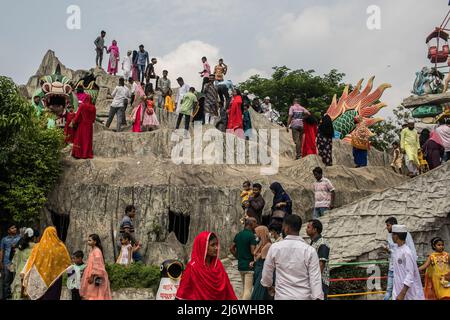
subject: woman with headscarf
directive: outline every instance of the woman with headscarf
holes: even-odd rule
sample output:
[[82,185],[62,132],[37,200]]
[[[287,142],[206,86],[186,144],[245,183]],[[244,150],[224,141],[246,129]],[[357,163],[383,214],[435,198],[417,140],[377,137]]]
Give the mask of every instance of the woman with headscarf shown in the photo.
[[219,258],[219,250],[220,252],[219,239],[215,233],[204,231],[197,236],[194,241],[191,258],[182,276],[178,290],[176,295],[176,299],[181,300],[237,300],[236,296],[227,274]]
[[264,265],[265,259],[272,243],[271,242],[269,229],[265,226],[259,226],[255,229],[255,233],[259,242],[255,249],[254,256],[254,262],[252,262],[254,270],[253,292],[250,300],[273,300],[273,297],[269,295],[267,288],[261,286],[262,272]]
[[430,170],[431,170],[441,165],[441,159],[443,158],[445,151],[442,140],[438,134],[434,130],[430,136],[428,140],[423,144],[422,149]]
[[328,114],[324,114],[321,119],[319,124],[317,138],[317,143],[318,153],[321,158],[323,163],[327,166],[332,166],[332,140],[334,136],[334,132],[333,123],[330,116]]
[[88,237],[88,245],[91,249],[85,270],[81,279],[80,294],[83,300],[112,300],[111,295],[109,279],[105,266],[101,241],[97,234],[93,234]]
[[31,300],[59,300],[61,295],[62,285],[62,276],[71,265],[71,258],[67,249],[63,242],[58,237],[57,232],[55,227],[48,227],[45,230],[39,243],[35,245],[28,260],[23,270],[23,280],[24,294],[28,296]]
[[111,75],[116,75],[118,71],[118,66],[120,59],[120,55],[116,40],[112,40],[112,45],[108,48],[107,53],[111,54],[110,55],[108,67],[108,73]]
[[288,215],[292,214],[292,201],[288,194],[287,194],[279,182],[275,182],[270,185],[271,190],[274,194],[272,209],[272,215],[275,211],[279,210],[283,211]]
[[147,98],[145,95],[144,89],[139,81],[134,81],[133,86],[134,88],[135,100],[133,103],[135,106],[132,111],[129,117],[129,120],[133,122],[132,131],[138,133],[142,131],[141,129],[144,113]]
[[419,142],[421,149],[426,142],[427,142],[430,137],[430,131],[426,128],[422,130],[419,137]]
[[317,137],[318,129],[317,121],[315,117],[311,114],[311,115],[307,117],[304,121],[304,134],[302,142],[302,158],[306,157],[308,155],[317,154],[316,137]]
[[242,97],[240,91],[236,88],[233,92],[233,99],[231,103],[230,109],[228,111],[228,120],[227,129],[232,131],[239,137],[243,138],[243,122],[242,107],[241,109],[242,103]]
[[71,126],[75,127],[74,140],[72,150],[72,157],[79,159],[93,159],[93,125],[96,119],[96,107],[92,104],[90,95],[86,95],[83,103],[79,107],[74,119],[70,125]]
[[11,285],[12,293],[12,300],[20,300],[25,298],[22,288],[22,280],[23,274],[21,273],[35,245],[34,241],[34,232],[32,228],[27,228],[24,233],[23,237],[19,240],[16,251],[13,258],[12,263],[10,267],[10,271],[15,273],[14,279]]

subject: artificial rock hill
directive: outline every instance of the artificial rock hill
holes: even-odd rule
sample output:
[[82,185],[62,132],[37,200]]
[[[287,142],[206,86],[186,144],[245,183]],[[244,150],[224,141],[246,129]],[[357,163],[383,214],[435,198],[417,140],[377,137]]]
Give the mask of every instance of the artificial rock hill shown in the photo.
[[[102,240],[107,261],[113,261],[112,228],[116,233],[126,205],[133,204],[137,206],[136,236],[143,244],[142,252],[146,263],[157,264],[168,258],[188,259],[193,240],[200,231],[209,230],[217,232],[221,241],[221,257],[225,257],[235,234],[242,228],[239,221],[242,216],[240,196],[242,182],[247,179],[263,184],[263,195],[266,201],[265,214],[270,212],[272,196],[269,186],[271,182],[278,181],[284,186],[294,202],[293,210],[305,221],[311,218],[314,198],[312,168],[323,165],[317,155],[293,162],[294,146],[290,136],[284,129],[280,130],[280,167],[278,175],[260,176],[260,167],[248,165],[175,165],[170,158],[174,142],[170,142],[177,116],[157,110],[157,115],[162,125],[157,131],[138,134],[129,132],[115,133],[96,123],[94,134],[94,160],[76,160],[70,157],[69,149],[64,152],[64,173],[52,193],[42,215],[42,226],[50,222],[49,210],[70,215],[67,243],[69,250],[86,249],[87,235],[98,232]],[[331,261],[336,262],[384,258],[381,248],[385,244],[386,234],[383,221],[389,216],[395,216],[410,229],[418,248],[418,255],[424,257],[430,249],[428,240],[438,235],[450,242],[450,163],[412,180],[394,173],[389,166],[389,156],[373,149],[369,151],[369,168],[353,169],[351,147],[345,143],[334,142],[334,166],[325,169],[324,175],[332,181],[336,189],[336,208],[323,218],[324,234],[331,246]],[[57,64],[61,64],[62,73],[75,81],[86,75],[87,71],[73,71],[63,66],[50,50],[45,56],[36,74],[19,91],[29,98],[38,85],[41,76],[53,73]],[[98,115],[105,117],[111,101],[107,96],[118,82],[118,78],[97,70],[95,73],[100,90],[96,105]],[[269,122],[264,116],[251,112],[253,128],[281,128]],[[173,222],[186,221],[189,216],[189,228],[185,231]],[[169,223],[179,237],[188,237],[184,246],[173,233],[169,233]],[[170,77],[174,79],[179,76],[172,71]]]

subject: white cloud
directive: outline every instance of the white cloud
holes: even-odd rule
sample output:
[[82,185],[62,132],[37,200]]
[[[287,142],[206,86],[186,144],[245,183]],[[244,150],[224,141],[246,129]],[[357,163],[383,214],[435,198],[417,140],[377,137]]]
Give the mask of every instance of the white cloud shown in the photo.
[[429,1],[416,1],[413,6],[410,1],[404,0],[393,1],[381,0],[376,3],[381,8],[381,30],[369,31],[365,24],[369,16],[366,12],[369,2],[357,0],[338,0],[331,4],[324,6],[309,6],[298,12],[287,14],[278,18],[272,31],[261,33],[258,37],[257,43],[265,54],[264,59],[270,64],[285,64],[293,68],[315,69],[319,73],[325,73],[334,68],[346,74],[345,81],[354,84],[361,78],[368,79],[372,74],[376,76],[375,86],[385,82],[392,84],[393,88],[387,90],[381,99],[390,106],[380,113],[384,116],[391,116],[392,109],[399,105],[403,99],[409,96],[415,72],[429,63],[426,58],[427,49],[424,38],[439,24],[445,13],[445,6],[431,5]]
[[243,72],[239,75],[233,79],[233,83],[236,84],[236,85],[249,79],[251,76],[258,75],[263,78],[268,78],[270,77],[265,71],[253,68],[251,68]]
[[175,79],[181,76],[189,86],[194,86],[197,90],[201,89],[202,78],[200,77],[199,72],[202,71],[202,64],[201,57],[206,56],[212,68],[214,68],[214,64],[219,58],[219,49],[209,44],[199,41],[190,41],[180,45],[173,51],[161,57],[158,57],[158,63],[154,71],[161,75],[163,70],[168,70],[170,78],[173,86],[177,85]]

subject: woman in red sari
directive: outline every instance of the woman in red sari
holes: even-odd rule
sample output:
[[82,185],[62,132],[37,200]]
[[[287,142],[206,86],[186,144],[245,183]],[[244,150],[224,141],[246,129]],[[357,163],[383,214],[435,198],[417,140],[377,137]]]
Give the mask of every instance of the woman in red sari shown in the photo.
[[302,157],[306,157],[308,155],[317,154],[317,150],[316,139],[318,131],[318,126],[317,121],[313,115],[310,115],[309,117],[304,120],[304,133],[302,145]]
[[192,251],[191,259],[182,276],[180,284],[176,296],[177,300],[237,300],[236,296],[227,274],[219,258],[219,241],[215,233],[204,231],[195,238]]
[[96,117],[96,110],[94,105],[92,104],[90,95],[87,95],[83,103],[79,107],[75,117],[71,124],[75,129],[74,141],[72,151],[72,157],[79,159],[93,159],[93,125],[95,121]]
[[243,122],[242,105],[243,101],[242,99],[241,92],[236,88],[233,92],[233,99],[231,103],[230,109],[228,111],[228,124],[227,129],[232,131],[239,137],[243,138]]

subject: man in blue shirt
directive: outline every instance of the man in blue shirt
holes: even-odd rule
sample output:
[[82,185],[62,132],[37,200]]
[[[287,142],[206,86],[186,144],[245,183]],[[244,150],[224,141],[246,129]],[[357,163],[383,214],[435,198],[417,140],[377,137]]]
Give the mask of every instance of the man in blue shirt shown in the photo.
[[8,235],[1,240],[0,251],[0,270],[2,271],[3,285],[2,291],[4,300],[11,298],[11,291],[10,287],[12,282],[14,278],[14,273],[10,272],[9,267],[12,261],[14,251],[17,244],[20,239],[20,235],[18,235],[18,231],[16,225],[12,223],[8,227],[7,231]]
[[146,65],[150,63],[149,59],[149,55],[147,51],[144,50],[144,45],[140,44],[139,49],[137,57],[137,61],[138,75],[139,81],[140,81],[142,85],[144,83],[145,75]]

